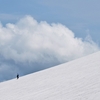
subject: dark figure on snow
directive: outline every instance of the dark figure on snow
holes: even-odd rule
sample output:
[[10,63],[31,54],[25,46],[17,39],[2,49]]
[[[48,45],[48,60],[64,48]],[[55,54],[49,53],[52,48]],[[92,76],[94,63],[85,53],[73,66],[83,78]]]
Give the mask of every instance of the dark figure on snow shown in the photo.
[[17,80],[19,78],[19,74],[17,74]]

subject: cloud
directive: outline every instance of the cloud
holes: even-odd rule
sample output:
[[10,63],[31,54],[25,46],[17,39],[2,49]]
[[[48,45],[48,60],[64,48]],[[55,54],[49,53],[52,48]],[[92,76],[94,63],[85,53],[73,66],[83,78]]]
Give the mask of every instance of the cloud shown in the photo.
[[24,75],[30,73],[47,68],[51,67],[55,65],[59,64],[78,58],[89,54],[95,52],[99,50],[99,49],[98,45],[94,42],[92,40],[89,35],[85,40],[83,40],[80,38],[75,37],[74,33],[69,29],[65,26],[59,23],[56,24],[56,23],[49,24],[45,21],[37,22],[33,17],[29,16],[25,16],[25,17],[21,19],[16,23],[14,24],[9,23],[4,27],[1,23],[0,26],[0,75],[1,73],[0,78],[1,81],[9,79],[16,77],[16,73],[20,73],[20,75]]

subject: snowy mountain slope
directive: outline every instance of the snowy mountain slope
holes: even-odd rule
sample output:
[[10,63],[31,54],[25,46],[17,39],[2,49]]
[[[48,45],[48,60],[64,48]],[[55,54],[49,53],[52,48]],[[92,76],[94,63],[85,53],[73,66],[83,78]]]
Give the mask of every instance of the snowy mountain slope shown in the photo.
[[75,60],[72,61],[58,66],[34,73],[23,77],[21,77],[17,80],[18,79],[15,79],[5,82],[0,83],[0,100],[100,100],[100,52],[98,52],[88,56]]

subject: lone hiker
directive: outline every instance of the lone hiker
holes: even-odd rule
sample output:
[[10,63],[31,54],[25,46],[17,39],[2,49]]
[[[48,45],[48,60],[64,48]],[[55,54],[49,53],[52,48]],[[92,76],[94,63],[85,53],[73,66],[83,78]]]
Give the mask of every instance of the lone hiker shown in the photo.
[[17,74],[17,80],[19,78],[19,74]]

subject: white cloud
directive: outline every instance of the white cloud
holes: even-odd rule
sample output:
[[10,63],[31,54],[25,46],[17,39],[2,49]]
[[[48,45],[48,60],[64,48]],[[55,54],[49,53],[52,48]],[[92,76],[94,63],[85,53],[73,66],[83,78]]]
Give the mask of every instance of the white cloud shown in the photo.
[[[99,48],[97,44],[93,42],[91,38],[88,38],[85,40],[84,41],[80,38],[75,37],[73,32],[63,25],[58,23],[58,24],[53,23],[51,25],[44,21],[38,22],[33,18],[30,16],[25,16],[25,17],[19,20],[16,24],[12,24],[10,23],[6,24],[6,27],[3,27],[1,23],[0,28],[0,54],[3,59],[1,62],[1,66],[5,63],[7,67],[9,74],[9,69],[10,71],[13,65],[14,67],[12,68],[17,69],[13,72],[16,73],[17,73],[17,71],[24,74],[34,71],[49,67],[57,64],[72,60],[89,54],[95,52],[99,50]],[[3,67],[1,67],[0,71],[1,73],[2,71]],[[7,68],[5,67],[3,68],[5,69]]]

